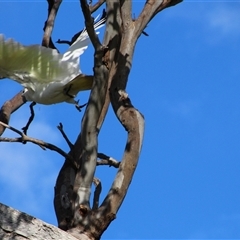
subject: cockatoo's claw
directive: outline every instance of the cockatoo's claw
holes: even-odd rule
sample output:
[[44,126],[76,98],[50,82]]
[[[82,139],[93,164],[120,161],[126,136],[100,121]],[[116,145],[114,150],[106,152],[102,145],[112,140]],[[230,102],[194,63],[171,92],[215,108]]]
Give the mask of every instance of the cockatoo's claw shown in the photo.
[[77,104],[79,103],[79,100],[75,102],[75,106],[79,112],[81,112],[81,108],[82,108],[88,104],[86,103],[82,105]]
[[72,98],[76,97],[72,95],[68,92],[71,90],[72,87],[72,84],[71,84],[66,88],[64,88],[64,92],[68,97]]

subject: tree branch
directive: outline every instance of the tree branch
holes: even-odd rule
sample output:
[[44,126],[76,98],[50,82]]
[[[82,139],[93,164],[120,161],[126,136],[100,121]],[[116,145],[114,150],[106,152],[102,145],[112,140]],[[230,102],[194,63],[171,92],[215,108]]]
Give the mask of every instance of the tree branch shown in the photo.
[[94,210],[98,210],[97,209],[99,205],[99,202],[100,196],[102,189],[102,185],[100,179],[99,179],[95,177],[93,178],[93,182],[95,186],[95,188],[93,200],[93,205],[92,209]]
[[106,1],[104,0],[100,0],[92,6],[89,7],[91,13],[93,13]]
[[114,166],[112,167],[119,168],[120,162],[119,162],[111,157],[108,156],[102,153],[98,153],[98,158],[103,158],[97,161],[97,166],[104,165],[109,165],[109,167]]
[[[26,103],[26,99],[22,96],[22,91],[21,91],[10,100],[5,102],[1,108],[0,111],[0,121],[6,124],[10,123],[9,122],[11,113],[13,113],[14,112],[24,104]],[[2,135],[5,129],[6,128],[2,125],[0,125],[0,136]]]
[[[132,64],[132,59],[135,46],[138,37],[136,36],[133,23],[129,16],[123,21],[123,29],[122,36],[118,53],[114,59],[117,64],[113,63],[111,68],[110,77],[112,77],[112,81],[110,89],[110,98],[115,113],[120,122],[128,133],[128,137],[123,158],[120,164],[117,174],[108,194],[98,210],[97,215],[101,217],[99,221],[103,222],[106,228],[115,217],[117,212],[121,205],[132,179],[139,157],[143,139],[144,125],[144,121],[142,115],[133,107],[129,98],[125,90],[127,83],[129,74]],[[123,4],[124,8],[129,5]],[[132,15],[128,11],[128,16]]]
[[130,0],[122,0],[121,3],[122,1],[121,12],[121,16],[123,24],[123,30],[124,30],[123,32],[127,31],[127,28],[128,30],[130,26],[131,28],[132,20],[132,1]]
[[10,129],[10,130],[15,132],[21,136],[20,138],[6,138],[0,137],[0,142],[22,142],[20,143],[26,142],[30,142],[37,145],[43,149],[44,150],[46,150],[46,148],[53,151],[57,152],[65,158],[66,158],[71,161],[74,165],[75,166],[73,158],[68,154],[61,149],[54,145],[50,143],[45,142],[41,140],[30,137],[26,135],[22,132],[0,121],[0,125],[4,126],[6,128]]
[[94,29],[94,18],[92,18],[91,13],[89,7],[89,6],[86,1],[87,0],[80,0],[82,11],[85,19],[85,23],[88,34],[91,41],[96,51],[100,50],[102,47],[101,42],[100,42],[98,37]]
[[51,38],[52,32],[54,26],[54,22],[58,11],[61,4],[62,0],[47,0],[48,4],[48,18],[44,25],[44,29],[43,27],[44,33],[42,41],[42,46],[49,47],[55,49],[57,49],[56,48],[53,43]]
[[84,225],[89,223],[86,219],[90,209],[90,201],[89,203],[91,186],[95,172],[97,155],[98,142],[97,139],[98,134],[97,127],[97,123],[104,104],[107,88],[108,71],[102,60],[105,54],[104,49],[101,44],[96,35],[93,26],[93,20],[91,17],[89,9],[85,0],[81,0],[81,4],[86,23],[86,27],[91,40],[93,44],[95,49],[94,60],[94,76],[93,85],[86,110],[82,120],[80,140],[81,140],[82,151],[78,162],[80,166],[81,166],[77,172],[74,185],[73,203],[74,221],[73,226],[83,223],[82,219],[85,218]]
[[135,169],[137,165],[141,149],[143,139],[144,127],[144,119],[140,112],[133,107],[130,100],[127,95],[122,95],[119,99],[119,103],[120,105],[115,113],[117,114],[118,118],[125,129],[128,133],[128,137],[123,158],[119,167],[117,175],[107,196],[104,200],[100,208],[102,212],[109,211],[110,208],[112,213],[116,214],[127,192],[129,186],[131,182]]
[[63,125],[64,124],[60,123],[59,124],[57,127],[61,133],[63,137],[67,143],[70,149],[74,148],[73,147],[73,145],[65,133],[63,129]]
[[[107,89],[111,89],[110,88],[112,81],[113,75],[114,77],[116,67],[115,67],[117,55],[116,53],[119,51],[120,43],[121,31],[121,27],[122,21],[120,11],[120,4],[118,0],[108,0],[106,1],[107,9],[107,13],[106,30],[103,42],[103,46],[108,46],[107,54],[106,52],[104,62],[109,71],[108,84]],[[97,127],[100,132],[100,130],[102,125],[109,107],[110,102],[110,98],[109,91],[107,91],[104,104],[98,123]]]
[[[75,34],[74,35],[71,40],[72,41],[65,40],[61,40],[59,39],[55,42],[61,44],[65,44],[72,45],[78,38],[85,29],[82,30]],[[104,18],[106,18],[106,13],[104,9],[100,20],[99,21]]]
[[147,0],[145,5],[142,11],[139,16],[135,22],[135,34],[139,37],[149,22],[153,19],[155,15],[164,9],[168,7],[173,6],[183,1],[184,0]]

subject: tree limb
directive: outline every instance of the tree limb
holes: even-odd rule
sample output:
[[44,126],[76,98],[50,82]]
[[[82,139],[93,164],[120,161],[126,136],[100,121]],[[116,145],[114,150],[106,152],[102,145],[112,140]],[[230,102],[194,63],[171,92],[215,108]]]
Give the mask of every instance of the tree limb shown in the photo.
[[106,94],[105,99],[104,105],[100,116],[99,118],[97,127],[100,132],[100,130],[102,125],[109,107],[110,102],[110,98],[109,91],[111,84],[113,76],[115,73],[115,67],[112,67],[116,65],[115,61],[117,57],[117,54],[116,54],[119,50],[121,38],[121,27],[122,21],[120,11],[120,4],[118,0],[108,0],[106,1],[107,9],[107,10],[106,32],[104,36],[103,44],[104,46],[108,46],[107,52],[105,56],[104,62],[109,71],[108,84],[107,88],[108,90]]
[[131,27],[132,21],[132,1],[128,0],[122,0],[121,3],[122,3],[121,10],[121,15],[123,26],[123,32],[127,31],[128,28]]
[[57,127],[61,133],[63,137],[67,143],[70,149],[74,148],[73,147],[73,145],[65,133],[63,129],[63,125],[64,124],[60,123],[59,124]]
[[0,137],[0,142],[22,142],[20,143],[26,142],[30,142],[37,145],[43,149],[44,150],[46,150],[46,148],[53,151],[57,152],[65,158],[66,158],[72,162],[75,165],[72,157],[61,149],[54,145],[50,143],[45,142],[41,140],[30,137],[26,135],[22,132],[0,121],[0,125],[4,126],[6,128],[10,129],[10,130],[15,132],[21,136],[20,138],[6,138]]
[[51,48],[56,49],[56,48],[53,43],[51,38],[52,32],[54,26],[54,22],[58,11],[61,4],[62,0],[47,0],[48,4],[48,18],[45,23],[44,26],[43,31],[44,29],[44,33],[42,41],[42,46],[48,47]]
[[109,167],[114,166],[112,167],[119,168],[120,162],[119,162],[111,157],[108,156],[102,153],[98,153],[98,158],[103,158],[97,161],[97,166],[104,165],[109,165]]
[[111,213],[116,214],[122,203],[132,179],[135,170],[137,165],[141,149],[143,139],[144,125],[144,119],[140,112],[133,107],[129,99],[126,95],[121,97],[121,101],[119,98],[119,102],[121,105],[117,110],[116,114],[118,115],[118,118],[127,132],[128,132],[128,136],[127,143],[125,147],[124,155],[119,167],[117,174],[109,192],[107,196],[104,200],[99,210],[99,211]]
[[[61,40],[59,39],[55,42],[61,44],[66,44],[71,45],[76,41],[83,31],[85,31],[85,27],[84,29],[80,31],[75,34],[74,35],[70,41],[66,40]],[[102,15],[100,20],[98,21],[102,20],[101,19],[106,18],[106,13],[104,8]]]
[[[144,125],[144,120],[141,114],[133,107],[129,98],[125,90],[127,83],[129,74],[132,64],[132,59],[135,46],[138,37],[135,34],[133,22],[129,17],[123,20],[124,24],[119,50],[115,58],[117,65],[113,64],[111,69],[110,76],[112,79],[110,90],[110,98],[115,113],[120,122],[128,133],[128,138],[123,158],[120,164],[117,174],[108,194],[98,210],[98,215],[101,216],[101,222],[103,222],[106,229],[111,221],[115,218],[116,214],[122,203],[132,179],[139,157],[143,139]],[[129,11],[127,15],[131,15]]]
[[[79,224],[83,224],[83,217],[84,219],[84,226],[90,223],[85,219],[90,209],[90,205],[89,201],[90,197],[90,191],[95,171],[96,165],[98,143],[97,140],[98,131],[97,130],[97,123],[104,104],[107,88],[108,71],[106,67],[102,61],[104,54],[104,49],[98,39],[93,27],[93,20],[90,14],[88,6],[85,0],[81,0],[81,4],[86,23],[86,27],[90,38],[93,44],[95,49],[94,60],[94,76],[93,85],[86,110],[82,120],[81,131],[81,141],[82,151],[81,155],[79,159],[79,165],[81,166],[77,172],[74,185],[74,196],[73,203],[74,221],[73,226],[79,226]],[[72,228],[71,231],[75,231]]]
[[102,189],[102,185],[100,179],[96,178],[95,176],[93,179],[93,182],[95,186],[95,188],[93,200],[93,205],[92,209],[95,210],[97,210],[98,209],[100,196]]
[[135,34],[139,37],[149,22],[153,19],[155,15],[164,9],[168,7],[173,6],[183,1],[184,0],[147,0],[145,5],[142,11],[139,16],[135,22],[135,26],[136,26],[135,30]]
[[82,10],[85,20],[85,25],[90,39],[94,47],[95,51],[97,51],[101,50],[102,46],[100,41],[94,29],[94,18],[92,18],[91,13],[89,7],[89,6],[86,1],[87,0],[80,0]]
[[93,13],[106,1],[104,0],[100,0],[92,6],[89,6],[90,12]]
[[[26,99],[22,96],[22,91],[17,94],[10,100],[6,101],[3,105],[0,110],[0,121],[6,124],[8,124],[10,119],[11,113],[13,113],[14,112],[24,104],[26,103]],[[0,136],[2,135],[5,129],[6,128],[2,125],[0,125]]]

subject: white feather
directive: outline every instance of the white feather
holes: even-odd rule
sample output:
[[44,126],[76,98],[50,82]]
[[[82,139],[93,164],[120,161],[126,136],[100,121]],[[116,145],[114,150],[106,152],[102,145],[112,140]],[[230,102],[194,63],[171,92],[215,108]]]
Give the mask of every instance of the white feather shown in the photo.
[[[32,101],[43,104],[51,104],[65,101],[73,103],[75,102],[73,98],[66,93],[65,86],[82,73],[80,69],[80,55],[82,55],[87,48],[90,41],[86,29],[84,29],[77,39],[64,54],[59,54],[56,50],[37,45],[25,46],[11,39],[4,40],[4,35],[0,34],[0,78],[8,78],[16,81],[26,88],[23,94],[28,101]],[[105,20],[104,18],[94,25],[95,30],[99,29]],[[89,84],[89,90],[91,87],[91,83],[86,84],[86,77],[85,80],[84,91]],[[78,91],[81,91],[81,84],[78,84]],[[82,81],[80,76],[78,81]],[[86,76],[81,75],[83,79]]]

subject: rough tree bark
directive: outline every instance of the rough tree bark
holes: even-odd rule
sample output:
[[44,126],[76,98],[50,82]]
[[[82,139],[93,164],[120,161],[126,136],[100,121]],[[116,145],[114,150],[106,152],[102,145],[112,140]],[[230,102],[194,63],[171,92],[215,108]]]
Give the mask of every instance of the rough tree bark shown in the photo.
[[58,240],[62,239],[67,240],[76,240],[76,238],[62,230],[56,227],[46,223],[27,214],[13,209],[14,208],[7,207],[6,205],[0,204],[0,239],[4,240],[8,239],[23,240],[31,239],[44,240]]
[[[126,91],[128,79],[132,64],[132,60],[136,43],[147,25],[157,13],[166,8],[177,4],[183,0],[147,0],[138,18],[132,20],[132,0],[99,0],[94,6],[89,6],[86,0],[80,0],[82,10],[89,35],[95,50],[94,59],[94,81],[87,106],[81,124],[81,132],[67,155],[61,154],[67,156],[56,181],[54,203],[59,228],[67,232],[62,231],[2,205],[1,210],[1,227],[3,239],[11,239],[12,234],[18,235],[20,239],[35,239],[36,226],[40,229],[46,228],[51,233],[49,237],[38,236],[37,239],[99,239],[110,223],[114,220],[127,192],[137,165],[143,140],[144,128],[144,117],[133,105]],[[98,136],[105,118],[110,102],[120,123],[127,132],[127,138],[124,153],[120,164],[102,154],[98,154]],[[93,208],[90,204],[90,192],[93,181],[100,187],[100,182],[93,177],[98,163],[97,158],[105,156],[105,163],[118,167],[118,171],[110,189],[102,203],[98,206],[99,197],[96,193]],[[104,3],[106,4],[107,20],[104,40],[101,44],[94,31],[91,13]],[[55,48],[51,40],[51,33],[56,15],[62,0],[49,0],[48,18],[44,27],[45,32],[42,43],[45,46]],[[0,121],[8,124],[10,115],[22,104],[21,100],[11,101],[4,104],[0,112]],[[23,224],[28,226],[29,236],[24,232]],[[6,125],[1,124],[0,135],[4,130]],[[44,143],[40,146],[48,147]],[[35,225],[34,229],[29,225]]]

